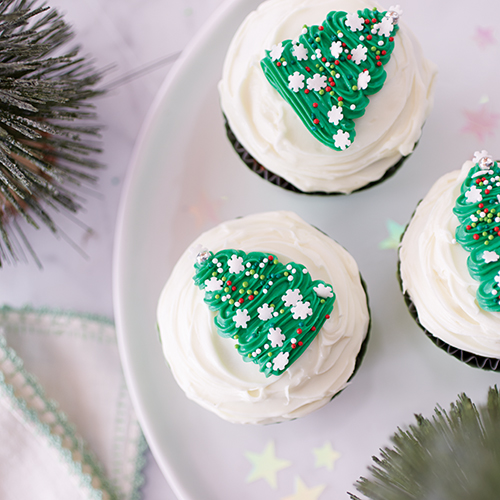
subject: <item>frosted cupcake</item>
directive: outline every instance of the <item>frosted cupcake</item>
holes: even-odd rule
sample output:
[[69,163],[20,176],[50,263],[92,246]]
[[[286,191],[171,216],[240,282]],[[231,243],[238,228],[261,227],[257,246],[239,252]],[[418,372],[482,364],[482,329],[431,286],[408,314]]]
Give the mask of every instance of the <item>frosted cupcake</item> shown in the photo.
[[239,423],[268,424],[302,417],[323,406],[346,386],[356,370],[364,353],[370,322],[367,298],[355,261],[345,249],[291,212],[271,212],[246,217],[224,223],[202,234],[186,251],[176,265],[161,295],[158,306],[158,324],[164,354],[175,378],[188,397],[226,420]]
[[400,20],[401,9],[393,6],[386,12],[369,0],[267,0],[248,16],[236,33],[228,50],[219,87],[221,107],[227,122],[228,137],[243,161],[260,175],[285,188],[306,193],[348,193],[369,187],[389,177],[412,152],[421,134],[421,129],[432,107],[436,67],[423,56],[418,40]]
[[399,252],[401,285],[410,311],[427,334],[437,345],[464,362],[483,369],[500,371],[500,167],[486,152],[476,152],[472,161],[465,162],[461,170],[453,171],[439,179],[418,206],[403,236]]

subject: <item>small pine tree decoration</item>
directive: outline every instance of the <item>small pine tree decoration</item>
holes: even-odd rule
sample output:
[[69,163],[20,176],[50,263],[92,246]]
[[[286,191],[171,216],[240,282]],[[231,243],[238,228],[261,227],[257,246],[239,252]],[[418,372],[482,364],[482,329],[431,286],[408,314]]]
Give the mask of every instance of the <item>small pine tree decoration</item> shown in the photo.
[[194,283],[205,292],[204,299],[211,311],[218,311],[214,319],[219,335],[237,340],[236,348],[245,361],[255,362],[266,376],[282,374],[308,347],[332,312],[335,298],[332,286],[320,280],[313,281],[305,266],[292,262],[281,264],[276,255],[259,252],[246,253],[241,250],[225,249],[214,254],[208,251],[202,252],[196,257]]
[[473,160],[475,164],[469,171],[461,187],[461,193],[456,202],[454,212],[460,223],[456,231],[456,239],[469,254],[467,264],[470,275],[480,283],[476,295],[478,303],[483,310],[490,311],[500,311],[500,168],[486,151],[476,152]]
[[[372,478],[360,478],[355,486],[359,492],[372,500],[468,500],[472,499],[497,500],[500,496],[500,395],[496,386],[489,390],[486,404],[477,408],[465,394],[460,395],[456,403],[452,404],[448,413],[438,406],[431,421],[417,414],[417,425],[412,425],[405,431],[399,429],[392,439],[394,445],[393,449],[386,448],[381,451],[381,458],[373,457],[375,465],[369,468]],[[362,500],[351,492],[350,497],[354,500]]]
[[369,101],[368,96],[377,93],[383,86],[387,75],[384,67],[390,59],[394,46],[401,9],[392,6],[387,12],[381,12],[376,9],[366,9],[353,13],[331,11],[321,25],[304,26],[298,40],[286,40],[271,48],[261,62],[261,66],[268,81],[291,106],[313,136],[327,146],[338,151],[347,149],[354,141],[355,133],[354,120],[363,116]]
[[81,207],[79,198],[73,190],[79,186],[97,181],[95,171],[102,166],[90,157],[101,150],[88,140],[98,136],[99,128],[93,121],[96,117],[89,100],[103,92],[95,88],[102,75],[83,57],[79,55],[79,48],[64,49],[64,45],[73,37],[72,30],[57,11],[35,0],[0,0],[0,260],[0,265],[4,262],[15,262],[24,257],[24,248],[39,262],[19,223],[19,217],[36,228],[47,226],[55,235],[60,233],[50,212],[76,213]]

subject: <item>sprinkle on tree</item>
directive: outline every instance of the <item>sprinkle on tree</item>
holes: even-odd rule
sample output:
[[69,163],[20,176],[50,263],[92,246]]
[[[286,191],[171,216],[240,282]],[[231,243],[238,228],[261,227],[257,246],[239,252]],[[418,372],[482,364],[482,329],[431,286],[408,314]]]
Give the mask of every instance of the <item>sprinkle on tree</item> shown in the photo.
[[322,143],[337,151],[344,150],[352,144],[355,136],[355,119],[362,117],[369,102],[368,96],[374,94],[382,88],[386,78],[384,66],[390,59],[393,50],[399,17],[402,12],[398,7],[392,7],[386,12],[380,12],[376,9],[364,9],[352,14],[340,11],[331,11],[321,25],[304,26],[298,40],[286,40],[271,48],[260,63],[268,81],[292,107],[309,131]]
[[461,193],[456,202],[454,212],[460,223],[456,231],[456,239],[469,254],[467,261],[467,266],[472,277],[480,283],[476,295],[478,303],[482,309],[489,311],[500,311],[500,169],[496,161],[491,158],[486,151],[476,152],[473,160],[475,164],[470,170],[461,187]]
[[335,298],[332,286],[320,280],[313,281],[305,266],[292,262],[283,265],[275,255],[259,252],[246,253],[241,250],[225,249],[214,254],[206,249],[200,253],[195,264],[194,283],[205,292],[204,299],[210,309],[217,312],[214,319],[219,335],[236,341],[235,347],[245,361],[255,362],[266,376],[282,374],[308,347],[332,312]]

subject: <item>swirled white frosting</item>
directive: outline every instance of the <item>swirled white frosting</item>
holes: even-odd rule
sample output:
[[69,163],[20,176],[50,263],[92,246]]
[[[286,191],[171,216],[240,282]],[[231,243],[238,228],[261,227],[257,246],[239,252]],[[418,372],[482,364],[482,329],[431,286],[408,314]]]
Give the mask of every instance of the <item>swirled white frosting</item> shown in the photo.
[[433,101],[433,88],[436,72],[436,66],[424,58],[418,41],[401,21],[391,59],[386,66],[387,78],[383,88],[371,97],[364,116],[356,120],[356,137],[352,145],[344,151],[332,150],[313,137],[290,106],[268,82],[260,66],[260,61],[272,46],[286,39],[297,39],[304,24],[320,24],[329,12],[336,10],[351,12],[378,5],[369,0],[267,0],[248,16],[236,33],[228,50],[219,87],[221,106],[231,128],[240,142],[253,157],[270,171],[282,177],[305,192],[320,191],[349,193],[381,178],[390,167],[411,153],[421,134],[421,128],[432,107]]
[[[249,216],[224,223],[201,235],[182,256],[176,265],[161,295],[158,306],[158,322],[164,354],[178,383],[188,397],[227,420],[239,423],[267,424],[301,417],[323,406],[337,393],[345,387],[354,370],[356,359],[369,326],[369,312],[357,265],[349,253],[338,244],[291,212],[271,212]],[[195,255],[192,250],[200,245],[215,252],[225,248],[270,252],[278,256],[281,262],[293,261],[305,265],[313,279],[321,279],[333,285],[336,296],[333,312],[301,357],[281,375],[267,378],[254,363],[244,362],[235,348],[232,339],[224,339],[218,335],[213,320],[213,314],[203,300],[204,293],[193,283]]]
[[500,312],[487,312],[480,308],[476,300],[477,281],[470,276],[466,263],[468,254],[455,239],[455,230],[459,223],[452,211],[460,191],[461,185],[474,162],[468,161],[463,165],[462,170],[453,171],[438,180],[418,206],[404,235],[399,252],[401,264],[401,274],[403,289],[409,295],[417,310],[419,322],[431,333],[451,346],[486,357],[500,358]]

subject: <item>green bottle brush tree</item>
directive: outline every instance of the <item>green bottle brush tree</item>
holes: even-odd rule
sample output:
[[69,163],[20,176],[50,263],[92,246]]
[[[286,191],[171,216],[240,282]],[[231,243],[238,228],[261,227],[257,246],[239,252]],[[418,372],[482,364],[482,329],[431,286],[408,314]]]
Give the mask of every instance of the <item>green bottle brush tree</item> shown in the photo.
[[102,167],[94,158],[99,151],[99,125],[95,124],[96,115],[90,100],[104,92],[96,88],[103,72],[95,70],[91,62],[79,54],[79,47],[66,48],[66,44],[73,38],[72,30],[57,11],[35,0],[0,0],[0,265],[26,260],[26,251],[41,265],[21,226],[27,223],[37,228],[46,227],[56,235],[61,233],[52,217],[56,212],[75,214],[81,207],[81,196],[77,194],[79,188],[95,183],[98,169]]

